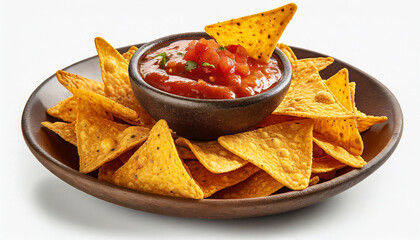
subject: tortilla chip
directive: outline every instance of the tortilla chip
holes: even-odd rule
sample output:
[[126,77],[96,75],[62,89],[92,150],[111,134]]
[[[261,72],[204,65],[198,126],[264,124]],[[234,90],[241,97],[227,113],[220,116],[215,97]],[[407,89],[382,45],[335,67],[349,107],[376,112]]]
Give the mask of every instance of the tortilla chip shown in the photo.
[[324,150],[328,155],[341,162],[352,167],[359,168],[363,167],[366,163],[362,157],[360,156],[356,156],[351,154],[343,148],[340,147],[332,144],[326,141],[322,140],[317,137],[314,137],[313,140],[316,144]]
[[100,82],[86,78],[60,70],[56,72],[56,76],[59,82],[65,87],[70,90],[70,88],[82,89],[102,95],[104,95],[104,83]]
[[[352,154],[357,156],[362,154],[363,150],[363,142],[357,127],[355,119],[323,119],[319,120],[315,120],[314,131],[330,142],[333,142],[337,145],[341,146]],[[347,110],[352,111],[352,105],[350,93],[348,73],[347,69],[343,69],[330,78],[325,83],[334,95]]]
[[176,140],[176,142],[178,145],[189,147],[194,154],[203,166],[208,170],[213,173],[223,173],[232,171],[238,169],[247,164],[247,161],[244,160],[235,155],[224,148],[216,141],[209,141],[205,142],[195,141],[190,141],[187,139],[181,137]]
[[82,100],[83,102],[88,103],[95,112],[102,117],[104,114],[98,114],[104,111],[111,114],[116,117],[123,120],[127,119],[130,120],[135,120],[139,117],[136,112],[110,99],[98,94],[82,89],[70,88],[70,90],[74,95],[76,97]]
[[315,176],[311,178],[309,184],[309,186],[312,186],[317,184],[320,180],[319,176]]
[[352,112],[344,108],[334,96],[319,75],[318,70],[312,62],[299,61],[292,62],[293,73],[291,85],[285,97],[279,106],[275,110],[272,114],[281,115],[286,115],[316,119],[347,118],[352,118],[353,116]]
[[355,100],[355,93],[356,83],[354,82],[349,82],[349,87],[351,100],[352,106],[352,111],[354,112],[356,111]]
[[153,127],[150,132],[147,142],[142,145],[129,160],[129,161],[114,173],[113,180],[115,184],[142,191],[164,195],[200,199],[204,198],[204,194],[200,187],[185,168],[183,162],[179,157],[169,128],[165,120],[159,120]]
[[132,90],[129,79],[128,72],[128,64],[122,55],[107,42],[98,36],[95,40],[96,48],[99,56],[102,78],[104,85],[105,96],[137,112],[138,118],[134,120],[130,119],[122,119],[124,120],[128,120],[129,123],[148,125],[155,122],[140,105],[137,100]]
[[284,6],[268,11],[248,16],[206,26],[205,31],[217,41],[221,46],[236,45],[241,45],[246,49],[250,57],[267,63],[272,54],[281,35],[297,10],[296,4],[291,3]]
[[197,160],[197,158],[191,150],[185,147],[183,147],[177,146],[178,153],[180,158],[182,159],[186,159],[193,160],[191,159]]
[[47,114],[53,117],[58,118],[66,122],[72,122],[76,121],[77,117],[78,102],[76,98],[72,96],[61,101],[55,106],[47,109]]
[[250,198],[263,197],[268,196],[282,188],[284,185],[277,181],[267,173],[261,170],[256,173],[252,175],[244,181],[241,182],[233,186],[224,189],[216,193],[212,196],[213,198],[228,199],[235,199]]
[[122,54],[123,58],[128,62],[126,63],[129,63],[133,55],[138,49],[136,46],[132,46],[128,51]]
[[204,193],[204,199],[210,196],[214,193],[220,190],[225,188],[236,184],[243,181],[253,174],[260,170],[260,169],[252,164],[247,164],[244,166],[231,172],[216,174],[209,171],[198,161],[193,160],[191,161],[187,161],[186,164],[191,172],[192,176],[198,183],[202,189]]
[[322,156],[324,157],[313,158],[312,167],[312,173],[323,173],[328,172],[335,171],[342,168],[348,166],[334,159],[333,157],[329,156]]
[[118,158],[104,164],[99,168],[98,175],[98,179],[104,181],[106,181],[110,183],[113,183],[112,179],[113,175],[117,169],[119,169],[123,164],[123,162]]
[[317,58],[313,58],[301,59],[298,61],[307,62],[311,62],[314,64],[318,71],[320,71],[324,69],[330,65],[334,62],[334,58],[330,57],[319,57]]
[[284,53],[289,60],[291,62],[297,60],[297,58],[292,49],[287,45],[283,43],[278,43],[276,46]]
[[280,123],[284,122],[300,120],[302,120],[305,118],[295,117],[296,116],[278,115],[271,114],[268,116],[260,122],[255,125],[255,127],[265,127]]
[[294,190],[300,190],[306,188],[308,185],[311,172],[312,156],[312,141],[313,121],[309,119],[300,121],[286,122],[248,132],[239,133],[234,135],[222,136],[218,138],[218,142],[224,147],[239,157],[252,163],[265,171],[282,184]]
[[87,173],[94,171],[105,163],[114,159],[120,155],[146,140],[150,129],[137,126],[131,126],[117,123],[79,111],[76,125],[77,144],[79,157],[79,168],[80,172]]
[[41,123],[41,124],[49,129],[58,135],[66,141],[76,146],[77,146],[77,139],[75,131],[75,123],[73,123],[55,122],[53,123],[46,121]]

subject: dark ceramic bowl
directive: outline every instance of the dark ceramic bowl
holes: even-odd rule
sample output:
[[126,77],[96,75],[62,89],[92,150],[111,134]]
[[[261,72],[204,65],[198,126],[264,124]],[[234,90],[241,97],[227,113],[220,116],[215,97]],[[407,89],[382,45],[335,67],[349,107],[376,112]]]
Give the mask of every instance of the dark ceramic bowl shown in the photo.
[[178,134],[188,138],[207,140],[215,139],[222,135],[232,134],[243,131],[256,124],[270,114],[279,104],[284,97],[289,87],[291,81],[292,71],[291,65],[288,59],[280,50],[276,48],[272,56],[279,61],[279,66],[282,71],[282,77],[276,85],[267,91],[253,96],[235,99],[197,99],[180,96],[165,92],[153,87],[146,83],[139,72],[139,62],[150,52],[159,48],[166,46],[170,43],[177,40],[197,40],[201,38],[210,38],[210,36],[203,32],[195,32],[172,35],[155,40],[145,44],[133,55],[129,65],[129,74],[133,91],[139,102],[152,117],[156,120],[165,119],[172,130]]

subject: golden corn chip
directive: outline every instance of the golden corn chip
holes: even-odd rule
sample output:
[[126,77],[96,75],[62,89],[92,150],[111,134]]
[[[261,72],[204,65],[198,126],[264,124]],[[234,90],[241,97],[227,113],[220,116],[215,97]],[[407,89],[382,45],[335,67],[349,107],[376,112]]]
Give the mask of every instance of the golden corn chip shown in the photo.
[[213,173],[223,173],[232,171],[242,167],[248,163],[244,160],[235,155],[224,148],[216,141],[201,142],[197,141],[190,141],[187,139],[181,137],[176,140],[176,143],[180,145],[189,147],[194,154],[203,166],[208,170]]
[[320,180],[319,176],[315,176],[311,178],[309,182],[309,186],[312,186],[317,184]]
[[183,147],[177,146],[178,153],[180,158],[183,159],[191,159],[189,160],[193,159],[197,160],[197,158],[191,150],[185,147]]
[[274,125],[248,132],[239,133],[234,135],[222,136],[218,138],[218,142],[224,147],[239,157],[252,163],[265,171],[278,181],[288,187],[294,190],[300,190],[306,188],[308,185],[311,172],[312,158],[312,141],[313,121],[309,119],[300,121],[286,122]]
[[72,96],[61,101],[56,105],[47,109],[47,114],[53,117],[55,117],[67,122],[72,122],[76,121],[77,117],[78,102],[76,98]]
[[187,161],[186,164],[190,171],[192,176],[198,183],[202,189],[204,193],[204,199],[210,196],[214,193],[220,190],[225,188],[236,184],[243,181],[253,174],[260,170],[260,169],[252,164],[247,164],[240,168],[233,171],[224,173],[216,174],[209,171],[198,161],[193,160],[191,161]]
[[[321,119],[319,120],[315,120],[314,131],[330,142],[333,142],[337,145],[342,147],[354,155],[361,155],[363,151],[363,142],[357,127],[355,119]],[[347,110],[352,111],[352,105],[349,84],[348,72],[347,69],[343,69],[330,78],[325,83],[334,95]]]
[[267,63],[272,54],[281,35],[297,10],[296,4],[291,3],[284,6],[268,11],[227,21],[206,26],[205,31],[217,41],[221,46],[236,45],[241,45],[246,49],[250,57]]
[[154,121],[140,105],[137,100],[131,88],[128,73],[128,64],[122,55],[107,42],[98,36],[95,40],[95,43],[100,62],[102,78],[104,85],[105,96],[137,112],[139,118],[135,119],[122,119],[134,124],[141,124],[145,125],[153,123]]
[[363,132],[367,130],[374,125],[378,123],[382,123],[387,121],[388,118],[385,116],[375,116],[367,115],[357,109],[355,105],[355,89],[356,85],[353,81],[349,83],[350,89],[350,91],[352,99],[352,108],[356,113],[356,117],[357,115],[356,121],[357,127],[359,132]]
[[123,120],[135,120],[138,118],[138,114],[134,111],[110,99],[98,94],[82,89],[69,88],[74,96],[89,104],[92,108],[98,112],[104,111],[111,114],[116,117]]
[[296,116],[278,115],[271,114],[268,116],[260,122],[255,125],[255,127],[265,127],[276,124],[289,121],[292,121],[301,120],[305,118],[295,117]]
[[328,172],[335,171],[342,168],[346,167],[346,165],[336,160],[332,157],[327,155],[327,156],[320,157],[316,158],[313,158],[312,167],[312,173],[323,173]]
[[123,162],[118,158],[104,164],[99,168],[98,173],[98,179],[103,181],[107,181],[108,182],[113,183],[112,179],[113,175],[117,169],[119,169],[123,164]]
[[320,139],[318,137],[314,137],[313,140],[316,144],[324,150],[328,155],[341,162],[352,167],[359,168],[363,167],[366,163],[362,157],[353,155],[347,151],[343,148]]
[[102,95],[104,95],[104,83],[100,82],[86,78],[60,70],[56,72],[56,76],[59,82],[65,87],[70,90],[70,88],[82,89]]
[[75,130],[75,124],[74,122],[70,123],[58,122],[51,123],[51,122],[46,121],[41,123],[41,124],[49,129],[58,135],[66,141],[76,146],[77,146],[77,140]]
[[153,127],[147,140],[123,166],[114,173],[113,180],[115,184],[142,191],[164,195],[200,199],[204,198],[204,194],[200,187],[185,168],[183,162],[179,157],[169,128],[165,120],[159,120]]
[[324,69],[330,65],[334,62],[334,58],[330,57],[319,57],[317,58],[313,58],[301,59],[298,61],[307,62],[311,62],[314,64],[318,71],[320,71]]
[[136,46],[132,46],[128,51],[122,54],[123,58],[128,62],[126,63],[129,63],[133,55],[138,49]]
[[137,126],[132,126],[116,123],[102,118],[87,114],[82,111],[78,112],[78,117],[76,125],[77,144],[80,164],[79,168],[80,172],[88,173],[97,169],[105,163],[114,159],[120,155],[146,140],[150,129]]
[[297,60],[297,57],[296,56],[292,50],[289,46],[283,43],[278,43],[276,46],[286,55],[290,62]]
[[353,116],[352,112],[344,108],[338,101],[321,78],[316,67],[312,62],[299,61],[292,62],[293,73],[291,85],[288,92],[283,100],[273,113],[277,115],[286,115],[311,118],[316,119],[347,118],[352,118]]
[[225,199],[235,199],[250,198],[263,197],[268,196],[282,188],[284,185],[279,182],[272,177],[264,171],[260,170],[245,180],[237,184],[230,187],[224,189],[214,194],[212,197],[216,198]]

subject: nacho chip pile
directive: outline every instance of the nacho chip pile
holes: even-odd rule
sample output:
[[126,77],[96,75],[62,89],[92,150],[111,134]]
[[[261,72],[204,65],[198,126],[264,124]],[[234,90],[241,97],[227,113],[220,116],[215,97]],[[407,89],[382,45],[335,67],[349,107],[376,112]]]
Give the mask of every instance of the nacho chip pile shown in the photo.
[[[170,196],[197,199],[210,198],[250,198],[267,196],[280,191],[302,190],[310,186],[333,178],[338,170],[345,168],[362,168],[366,163],[362,157],[363,143],[360,133],[369,129],[372,125],[386,121],[386,117],[369,116],[357,110],[355,103],[355,83],[350,82],[347,69],[343,69],[325,81],[318,73],[334,62],[333,57],[298,59],[291,48],[284,44],[277,44],[278,48],[286,54],[292,64],[293,74],[290,88],[284,99],[273,113],[247,131],[227,136],[222,136],[213,141],[196,141],[178,136],[171,131],[165,120],[154,121],[140,105],[132,92],[128,76],[128,62],[136,50],[134,46],[122,55],[102,38],[96,38],[95,43],[99,58],[102,77],[102,82],[89,79],[60,70],[56,74],[59,82],[74,95],[47,109],[48,115],[63,120],[41,124],[78,148],[80,172],[95,175],[101,180],[139,191]],[[278,40],[297,8],[295,4],[289,4],[274,10],[225,22],[207,26],[205,30],[223,45],[234,44],[243,44],[254,57],[264,61],[270,57]]]

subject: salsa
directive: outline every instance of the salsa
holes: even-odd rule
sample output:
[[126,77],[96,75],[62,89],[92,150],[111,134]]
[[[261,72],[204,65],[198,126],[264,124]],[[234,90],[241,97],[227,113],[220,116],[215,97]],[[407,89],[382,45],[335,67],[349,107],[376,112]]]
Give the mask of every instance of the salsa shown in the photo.
[[249,57],[245,49],[239,45],[233,45],[226,47],[220,47],[214,39],[207,40],[203,38],[199,40],[182,40],[176,41],[167,46],[151,52],[139,63],[139,69],[142,76],[145,81],[152,86],[163,91],[178,95],[192,98],[207,99],[232,99],[250,96],[266,91],[275,85],[281,79],[281,72],[276,59],[272,58],[266,63],[254,59]]

